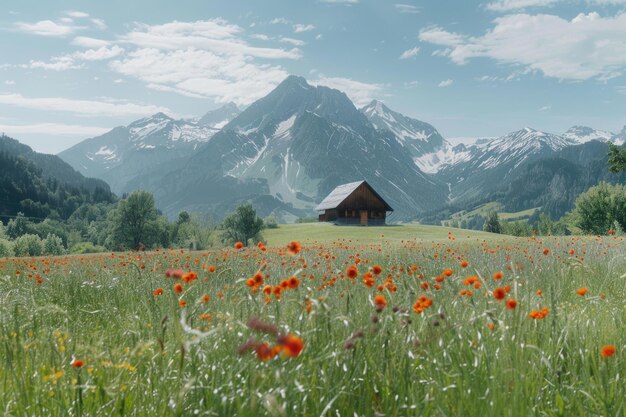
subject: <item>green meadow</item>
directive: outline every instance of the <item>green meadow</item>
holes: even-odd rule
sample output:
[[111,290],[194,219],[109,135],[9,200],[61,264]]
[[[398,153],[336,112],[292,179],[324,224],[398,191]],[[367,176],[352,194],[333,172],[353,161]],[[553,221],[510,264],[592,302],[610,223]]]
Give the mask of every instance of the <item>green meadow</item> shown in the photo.
[[623,237],[504,238],[480,232],[416,225],[369,228],[305,224],[264,231],[267,247],[225,248],[202,252],[168,250],[57,257],[1,259],[0,264],[0,404],[4,416],[624,416],[626,411],[626,354],[626,244]]

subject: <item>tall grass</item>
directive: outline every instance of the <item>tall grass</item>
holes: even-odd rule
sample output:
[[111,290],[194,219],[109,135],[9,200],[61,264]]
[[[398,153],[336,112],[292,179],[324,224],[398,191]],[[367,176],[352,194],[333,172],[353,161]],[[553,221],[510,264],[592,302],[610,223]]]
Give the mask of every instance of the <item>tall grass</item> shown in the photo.
[[[555,238],[496,241],[452,238],[446,242],[381,243],[364,245],[346,241],[305,247],[294,257],[281,248],[212,251],[203,253],[172,251],[50,258],[0,260],[0,402],[5,416],[125,415],[136,416],[202,415],[275,416],[624,416],[626,392],[623,381],[626,370],[626,262],[624,238]],[[238,347],[251,338],[273,344],[276,337],[253,330],[246,324],[251,316],[278,327],[282,333],[299,334],[305,345],[298,358],[279,355],[269,361],[258,360],[254,352],[238,353]],[[300,280],[299,288],[283,290],[280,300],[251,290],[245,281],[261,269],[272,287],[295,274]],[[165,277],[165,271],[174,268],[198,272],[198,280],[184,284],[180,295],[171,289],[178,280]],[[506,298],[519,301],[512,311],[491,295],[495,288],[511,286]],[[383,267],[374,287],[369,289],[361,280],[374,264]],[[432,306],[419,315],[412,308],[420,294],[433,299]],[[550,313],[543,320],[528,318],[530,311],[547,307]],[[605,359],[599,352],[604,345],[615,345],[618,353]],[[387,306],[378,313],[372,300],[378,294],[385,296]],[[360,275],[355,279],[346,278],[345,270],[355,264]],[[435,289],[435,284],[446,268],[454,272]],[[70,366],[73,357],[86,362],[82,369]],[[480,277],[472,286],[463,284],[469,275]],[[583,297],[575,292],[581,287],[589,288]],[[503,272],[502,280],[493,280],[494,272]],[[165,290],[159,297],[152,294],[159,286]],[[470,289],[473,295],[459,295]]]

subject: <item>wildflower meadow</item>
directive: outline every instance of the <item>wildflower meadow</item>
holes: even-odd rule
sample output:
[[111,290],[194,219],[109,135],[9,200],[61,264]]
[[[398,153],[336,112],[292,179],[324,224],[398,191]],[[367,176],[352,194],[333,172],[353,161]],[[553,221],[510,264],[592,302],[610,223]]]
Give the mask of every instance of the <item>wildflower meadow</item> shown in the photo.
[[35,258],[7,258],[0,260],[0,403],[4,416],[603,416],[626,415],[626,249],[624,236],[594,236],[503,238],[489,235],[457,236],[458,229],[444,229],[439,238],[422,239],[409,235],[403,240],[385,238],[385,228],[372,228],[368,240],[350,239],[348,228],[341,230],[342,236],[320,241],[293,234],[288,244],[231,247],[201,252],[169,250]]

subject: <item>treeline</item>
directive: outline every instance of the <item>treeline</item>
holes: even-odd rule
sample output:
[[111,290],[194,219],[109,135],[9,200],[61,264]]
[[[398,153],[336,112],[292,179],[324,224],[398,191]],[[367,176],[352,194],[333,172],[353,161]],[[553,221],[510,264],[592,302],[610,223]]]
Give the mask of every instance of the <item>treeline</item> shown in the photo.
[[115,202],[115,196],[106,188],[97,186],[90,190],[86,188],[63,183],[55,178],[45,178],[41,170],[31,161],[21,156],[16,157],[0,150],[0,217],[7,218],[21,211],[25,216],[42,219],[49,218],[61,220],[65,220],[83,204],[110,203]]
[[48,218],[42,221],[37,218],[29,218],[20,212],[5,224],[0,221],[0,257],[21,256],[61,255],[69,253],[81,254],[107,251],[148,250],[156,248],[183,248],[193,250],[204,250],[219,243],[231,245],[238,241],[247,246],[262,241],[262,231],[267,228],[275,228],[279,226],[274,218],[264,220],[257,216],[256,211],[251,204],[242,204],[217,226],[208,215],[192,214],[184,211],[180,213],[175,221],[171,221],[156,209],[153,194],[143,191],[137,191],[113,203],[83,204],[71,214],[67,220]]
[[580,233],[598,235],[621,233],[626,229],[626,186],[610,184],[602,182],[598,185],[590,188],[578,196],[575,201],[574,209],[557,220],[553,220],[548,214],[536,211],[528,220],[507,221],[499,218],[497,212],[492,211],[485,215],[477,215],[461,222],[451,222],[447,225],[456,227],[471,225],[475,229],[516,236],[547,235],[567,235]]
[[25,256],[58,255],[69,253],[86,253],[135,249],[139,250],[160,247],[181,247],[200,250],[212,246],[214,227],[209,217],[181,212],[176,221],[170,221],[156,209],[154,198],[150,193],[139,191],[115,202],[85,203],[79,206],[66,220],[52,216],[42,221],[37,217],[30,217],[21,212],[4,224],[0,222],[0,256]]

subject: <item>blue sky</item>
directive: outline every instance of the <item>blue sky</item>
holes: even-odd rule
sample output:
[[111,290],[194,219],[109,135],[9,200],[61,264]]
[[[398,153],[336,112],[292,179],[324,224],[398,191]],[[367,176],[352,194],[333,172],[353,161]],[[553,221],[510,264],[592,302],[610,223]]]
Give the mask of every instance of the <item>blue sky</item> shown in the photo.
[[162,110],[175,117],[196,117],[231,100],[244,107],[267,93],[290,73],[304,76],[312,83],[343,89],[359,107],[376,97],[393,109],[432,124],[448,139],[499,136],[526,126],[559,134],[575,124],[618,132],[626,122],[626,0],[522,0],[450,1],[375,0],[193,1],[23,1],[0,5],[0,130],[43,152],[56,153],[81,140]]

